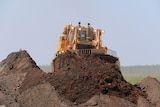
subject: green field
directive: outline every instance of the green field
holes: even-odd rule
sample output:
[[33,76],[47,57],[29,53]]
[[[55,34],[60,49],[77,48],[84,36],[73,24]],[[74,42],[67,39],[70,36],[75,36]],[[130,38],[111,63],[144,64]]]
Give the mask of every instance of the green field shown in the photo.
[[124,77],[126,81],[132,84],[135,84],[139,82],[143,79],[145,78],[143,77],[137,77],[135,76],[127,77],[126,76]]
[[160,65],[145,65],[143,66],[122,66],[121,69],[122,74],[126,81],[130,82],[131,84],[135,84],[139,82],[148,76],[153,77],[154,77],[158,80],[160,81]]
[[[134,76],[126,76],[124,77],[126,81],[134,85],[134,84],[138,83],[145,78],[147,77]],[[150,77],[155,77],[159,82],[160,80],[160,76],[152,76]]]

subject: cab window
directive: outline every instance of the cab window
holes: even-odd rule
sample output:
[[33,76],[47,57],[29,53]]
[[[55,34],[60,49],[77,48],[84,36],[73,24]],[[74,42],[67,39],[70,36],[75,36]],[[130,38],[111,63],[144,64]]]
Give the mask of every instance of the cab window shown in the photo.
[[78,35],[78,39],[81,40],[86,40],[86,31],[79,31]]
[[69,34],[69,41],[72,42],[74,37],[74,31],[71,30]]

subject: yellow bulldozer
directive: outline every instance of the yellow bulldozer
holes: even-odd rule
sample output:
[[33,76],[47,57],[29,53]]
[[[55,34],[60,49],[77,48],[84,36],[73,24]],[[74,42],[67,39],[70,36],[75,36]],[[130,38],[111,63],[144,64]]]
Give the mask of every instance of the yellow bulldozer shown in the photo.
[[[83,26],[82,27],[80,21],[77,26],[72,26],[72,24],[71,23],[64,27],[63,36],[60,36],[60,38],[58,48],[56,54],[57,58],[60,54],[67,53],[65,52],[69,51],[73,53],[77,53],[75,54],[86,56],[90,55],[94,55],[101,58],[102,59],[106,60],[111,63],[115,63],[118,67],[120,67],[120,63],[115,51],[111,50],[104,46],[102,46],[102,35],[104,32],[104,30],[100,29],[94,29],[89,22],[87,27]],[[55,60],[53,60],[53,68],[55,64]]]

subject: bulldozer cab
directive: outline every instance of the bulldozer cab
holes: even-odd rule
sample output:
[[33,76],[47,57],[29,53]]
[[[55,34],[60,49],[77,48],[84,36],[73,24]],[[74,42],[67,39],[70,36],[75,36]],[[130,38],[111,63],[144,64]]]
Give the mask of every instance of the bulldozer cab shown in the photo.
[[78,30],[78,32],[77,36],[79,41],[87,40],[86,39],[86,35],[87,35],[85,30]]
[[69,40],[67,41],[69,41],[69,45],[73,46],[75,45],[77,46],[73,49],[91,49],[96,47],[94,46],[93,45],[94,41],[92,40],[96,40],[96,31],[95,33],[93,27],[90,26],[90,24],[88,24],[88,27],[81,26],[79,22],[79,25],[74,27],[72,27],[74,26],[70,27],[68,36]]
[[86,40],[84,41],[92,42],[92,40],[95,40],[96,36],[95,29],[94,31],[93,26],[92,28],[88,22],[88,27],[84,27],[78,26],[79,28],[78,27],[78,32],[77,37],[78,35],[78,40],[81,41]]

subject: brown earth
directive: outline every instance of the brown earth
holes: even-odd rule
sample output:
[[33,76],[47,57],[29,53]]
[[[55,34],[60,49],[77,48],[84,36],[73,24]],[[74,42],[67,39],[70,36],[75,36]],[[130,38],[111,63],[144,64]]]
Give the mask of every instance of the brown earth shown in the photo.
[[142,91],[146,92],[147,96],[148,94],[147,100],[153,104],[157,107],[160,107],[160,82],[154,78],[150,77],[147,77],[141,81],[138,85],[141,87]]
[[[27,52],[28,51],[20,51],[18,52],[14,52],[8,55],[6,59],[5,59],[1,62],[0,63],[0,91],[2,95],[0,98],[0,102],[1,106],[3,104],[10,107],[11,106],[19,107],[20,106],[19,104],[21,103],[17,102],[17,97],[23,89],[24,90],[25,90],[38,84],[39,84],[40,77],[41,78],[46,74],[41,70],[39,68]],[[27,84],[27,87],[25,87],[25,84]]]
[[[73,53],[67,52],[67,53],[59,55],[55,60],[56,66],[55,64],[56,70],[57,71],[50,75],[47,75],[49,81],[55,88],[59,93],[65,96],[65,97],[73,102],[82,103],[86,102],[89,99],[94,95],[105,94],[119,97],[124,98],[129,101],[133,103],[137,103],[137,98],[138,100],[139,95],[145,97],[145,93],[144,93],[139,89],[137,88],[125,81],[120,71],[115,64],[113,64],[109,63],[104,60],[100,59],[99,57],[91,56],[86,57],[77,55]],[[63,66],[62,68],[60,67]]]
[[[69,53],[63,54],[57,57],[57,67],[56,72],[50,73],[46,73],[41,70],[26,51],[21,51],[17,52],[14,52],[8,55],[9,56],[0,63],[0,107],[36,107],[34,106],[41,107],[85,107],[83,106],[91,107],[95,106],[96,107],[118,107],[116,106],[125,107],[159,107],[160,105],[159,95],[160,83],[153,78],[145,78],[142,82],[135,86],[132,85],[124,80],[120,70],[113,64],[111,64],[99,58],[91,56],[86,58],[87,57],[80,56],[73,54]],[[156,92],[152,92],[153,89]],[[151,83],[146,81],[151,81]]]

